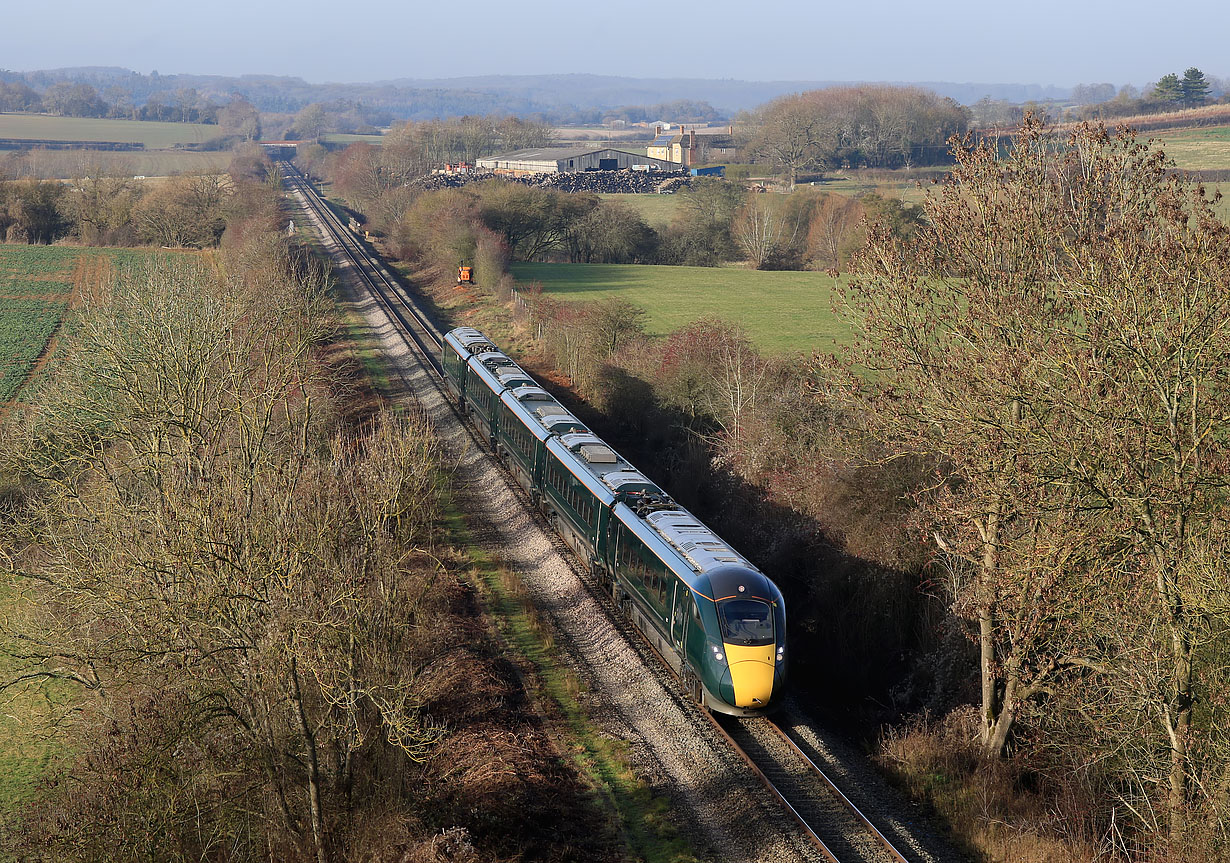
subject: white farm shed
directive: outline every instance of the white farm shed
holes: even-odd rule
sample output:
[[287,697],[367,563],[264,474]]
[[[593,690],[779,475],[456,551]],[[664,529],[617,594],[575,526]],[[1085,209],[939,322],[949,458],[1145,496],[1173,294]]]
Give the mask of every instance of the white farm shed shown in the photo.
[[681,166],[677,163],[610,148],[589,149],[585,148],[537,148],[496,155],[489,158],[477,160],[477,167],[499,172],[518,173],[565,173],[604,170],[625,170],[637,165],[647,165],[659,170],[678,171]]

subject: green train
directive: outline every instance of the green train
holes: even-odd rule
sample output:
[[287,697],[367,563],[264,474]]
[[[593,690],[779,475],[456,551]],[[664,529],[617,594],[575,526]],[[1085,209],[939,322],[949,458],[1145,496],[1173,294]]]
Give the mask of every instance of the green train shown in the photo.
[[440,358],[445,379],[458,404],[570,547],[608,589],[623,610],[700,703],[716,711],[741,716],[760,715],[780,699],[786,680],[786,623],[783,596],[772,581],[594,434],[476,329],[465,327],[447,333]]

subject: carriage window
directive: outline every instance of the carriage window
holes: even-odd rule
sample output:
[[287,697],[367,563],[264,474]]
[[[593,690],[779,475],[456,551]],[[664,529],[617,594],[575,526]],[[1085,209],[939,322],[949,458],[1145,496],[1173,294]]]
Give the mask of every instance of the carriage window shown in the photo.
[[751,646],[770,644],[774,642],[774,630],[772,608],[763,601],[748,599],[731,599],[719,603],[718,608],[724,640],[732,644]]

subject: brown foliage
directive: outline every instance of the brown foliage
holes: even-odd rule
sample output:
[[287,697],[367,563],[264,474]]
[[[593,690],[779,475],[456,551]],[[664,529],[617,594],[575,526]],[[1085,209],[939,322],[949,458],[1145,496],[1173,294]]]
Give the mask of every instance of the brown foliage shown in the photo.
[[[1230,397],[1222,371],[1230,360],[1229,229],[1216,218],[1201,189],[1190,190],[1133,136],[1084,125],[1061,147],[1035,122],[1028,122],[1004,162],[988,147],[959,147],[953,179],[926,203],[929,220],[907,244],[876,227],[860,266],[864,279],[848,293],[849,313],[864,336],[843,359],[823,363],[825,396],[849,407],[881,459],[912,453],[931,463],[933,476],[914,493],[957,614],[976,626],[981,658],[983,739],[987,754],[1001,753],[1014,739],[1013,724],[1024,717],[1067,764],[1094,759],[1114,768],[1100,779],[1120,804],[1115,829],[1181,836],[1194,812],[1211,819],[1211,832],[1225,835],[1216,791],[1230,759],[1216,715],[1193,709],[1200,686],[1221,692],[1226,679],[1222,625],[1226,594],[1211,575],[1225,539],[1225,419]],[[836,387],[831,373],[840,365],[857,370]]]

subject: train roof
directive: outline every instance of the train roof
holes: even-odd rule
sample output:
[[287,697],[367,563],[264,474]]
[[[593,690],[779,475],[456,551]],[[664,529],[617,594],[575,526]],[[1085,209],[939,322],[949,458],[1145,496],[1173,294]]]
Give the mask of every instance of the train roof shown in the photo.
[[498,351],[495,345],[479,330],[469,327],[461,327],[453,330],[445,335],[445,341],[453,344],[455,348],[460,348],[459,353],[466,354],[480,353],[484,351]]
[[697,572],[706,573],[723,566],[736,565],[755,569],[751,563],[688,511],[682,509],[650,511],[643,520],[672,547]]
[[495,350],[485,350],[474,355],[467,361],[474,373],[482,379],[491,390],[497,394],[510,387],[535,383],[533,378],[503,353]]
[[540,440],[545,440],[551,434],[585,429],[584,424],[541,387],[534,385],[520,385],[506,391],[501,395],[501,399]]
[[686,584],[704,598],[716,601],[742,596],[757,598],[776,604],[781,602],[780,593],[770,579],[706,527],[689,512],[677,507],[653,511],[646,515],[638,514],[636,507],[620,501],[613,508],[613,514]]
[[548,447],[565,463],[570,465],[575,473],[582,471],[600,482],[610,494],[649,493],[663,494],[660,489],[605,442],[587,430],[559,434],[557,442],[549,442]]

